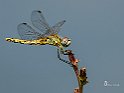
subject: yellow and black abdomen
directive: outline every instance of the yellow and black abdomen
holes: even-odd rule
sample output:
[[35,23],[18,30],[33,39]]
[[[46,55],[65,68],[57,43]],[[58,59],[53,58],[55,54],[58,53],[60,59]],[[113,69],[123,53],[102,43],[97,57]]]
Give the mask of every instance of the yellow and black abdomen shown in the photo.
[[48,44],[47,39],[48,38],[44,38],[36,40],[25,40],[13,38],[6,38],[6,41],[11,42],[23,44],[34,45],[44,45]]

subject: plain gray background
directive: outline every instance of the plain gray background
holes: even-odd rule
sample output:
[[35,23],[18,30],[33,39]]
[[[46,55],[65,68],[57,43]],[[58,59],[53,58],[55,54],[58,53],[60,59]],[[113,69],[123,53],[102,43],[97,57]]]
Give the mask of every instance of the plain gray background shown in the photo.
[[[0,0],[0,93],[73,93],[73,88],[77,87],[77,83],[75,75],[71,67],[63,63],[57,59],[56,51],[56,47],[45,45],[47,46],[34,46],[24,45],[6,42],[5,39],[7,37],[11,37],[20,38],[17,32],[16,26],[20,23],[25,22],[31,23],[30,19],[30,15],[33,10],[42,10],[45,17],[47,21],[52,27],[55,23],[64,19],[67,21],[63,26],[59,34],[62,36],[69,36],[72,40],[72,45],[67,49],[71,49],[75,52],[75,56],[80,59],[79,67],[86,66],[87,70],[87,75],[90,83],[86,85],[84,89],[84,93],[124,93],[124,68],[123,70],[124,62],[124,0]],[[111,84],[119,84],[119,86],[104,86],[104,81],[108,81],[110,85]]]

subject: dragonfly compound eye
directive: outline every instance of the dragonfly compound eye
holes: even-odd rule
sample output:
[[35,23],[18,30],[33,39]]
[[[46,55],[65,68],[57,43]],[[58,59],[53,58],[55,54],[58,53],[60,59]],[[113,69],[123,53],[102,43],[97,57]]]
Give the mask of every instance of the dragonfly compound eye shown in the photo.
[[70,39],[66,37],[65,36],[62,40],[61,45],[62,43],[63,47],[68,47],[71,43],[71,39]]

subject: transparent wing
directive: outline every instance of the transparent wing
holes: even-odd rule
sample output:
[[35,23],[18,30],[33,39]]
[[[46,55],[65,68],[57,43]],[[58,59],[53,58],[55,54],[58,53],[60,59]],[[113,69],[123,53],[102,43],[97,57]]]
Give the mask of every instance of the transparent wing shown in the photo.
[[53,33],[57,34],[60,30],[62,25],[66,22],[66,20],[62,20],[64,21],[61,21],[57,23],[52,27]]
[[22,39],[31,40],[38,39],[38,38],[43,36],[43,35],[37,32],[30,26],[26,23],[22,23],[18,25],[17,28],[19,34],[21,38]]
[[42,12],[40,11],[34,10],[31,15],[31,20],[33,25],[37,28],[44,33],[48,34],[48,33],[52,32],[52,31],[45,19]]

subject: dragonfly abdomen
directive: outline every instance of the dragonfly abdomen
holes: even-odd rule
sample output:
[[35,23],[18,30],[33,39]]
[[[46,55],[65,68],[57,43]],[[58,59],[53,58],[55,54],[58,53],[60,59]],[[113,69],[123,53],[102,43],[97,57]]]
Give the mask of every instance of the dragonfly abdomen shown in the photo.
[[11,42],[24,44],[27,40],[22,40],[14,38],[6,38],[6,41]]
[[48,44],[47,40],[42,39],[36,40],[24,40],[13,38],[6,38],[6,41],[11,42],[23,44],[34,45],[44,45]]

